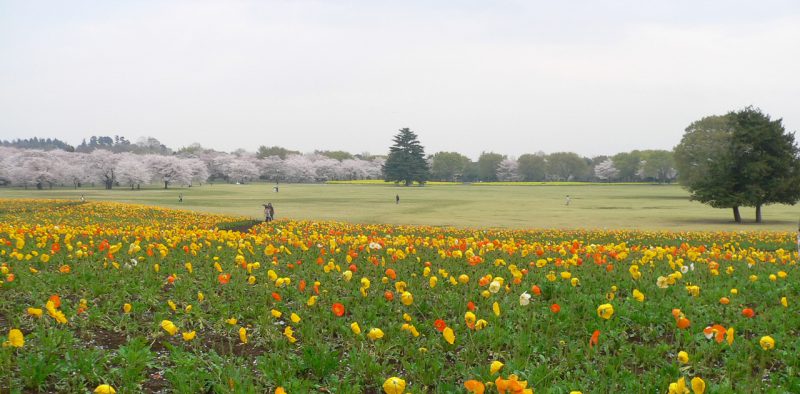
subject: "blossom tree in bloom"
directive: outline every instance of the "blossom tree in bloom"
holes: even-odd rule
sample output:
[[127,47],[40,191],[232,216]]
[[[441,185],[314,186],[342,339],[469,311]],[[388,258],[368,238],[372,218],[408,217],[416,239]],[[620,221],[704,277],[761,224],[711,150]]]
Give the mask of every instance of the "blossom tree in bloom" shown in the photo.
[[192,176],[192,169],[185,161],[174,156],[146,155],[147,166],[155,178],[164,183],[164,189],[168,188],[169,184],[190,184]]
[[150,182],[152,178],[152,174],[146,164],[137,156],[129,154],[124,154],[122,159],[118,163],[116,169],[116,175],[120,184],[128,186],[133,190],[135,186],[137,189],[142,184],[146,184]]

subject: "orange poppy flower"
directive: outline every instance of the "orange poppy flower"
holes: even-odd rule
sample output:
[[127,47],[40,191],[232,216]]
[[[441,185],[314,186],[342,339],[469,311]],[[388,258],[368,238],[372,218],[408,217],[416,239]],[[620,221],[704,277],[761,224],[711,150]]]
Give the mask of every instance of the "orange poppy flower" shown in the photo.
[[394,296],[393,292],[387,290],[387,291],[384,292],[384,296],[387,301],[393,301],[394,297]]
[[755,313],[753,309],[750,308],[746,308],[742,310],[742,315],[745,317],[750,318],[754,317]]
[[396,279],[396,272],[392,269],[390,268],[385,271],[385,275],[391,279],[394,280]]
[[477,380],[469,380],[464,382],[464,385],[468,392],[474,394],[483,394],[485,390],[485,387],[483,383]]
[[685,329],[689,327],[690,325],[690,320],[684,317],[680,317],[677,321],[677,325],[679,329]]
[[538,285],[534,285],[531,287],[531,291],[534,295],[539,296],[541,295],[541,289]]
[[55,294],[49,297],[49,300],[53,302],[53,306],[56,308],[60,308],[61,304],[61,300],[59,295]]
[[339,317],[343,316],[345,312],[345,307],[340,303],[334,303],[332,307],[332,310],[335,315]]
[[727,331],[724,327],[718,324],[714,324],[716,325],[705,327],[704,332],[705,336],[709,339],[713,337],[717,343],[721,343],[725,338]]
[[221,284],[228,284],[232,275],[225,273],[218,275],[218,282]]
[[447,326],[445,322],[441,319],[437,319],[434,323],[435,328],[440,332],[443,332],[444,330]]
[[271,295],[274,300],[279,302],[283,299],[282,298],[277,292],[273,292],[272,295]]
[[557,304],[552,304],[550,307],[551,312],[555,314],[560,312],[560,305],[556,303]]
[[473,311],[474,311],[476,307],[474,303],[475,302],[469,301],[467,305],[468,310]]
[[593,346],[597,345],[599,340],[600,331],[599,330],[595,330],[590,339],[589,344],[590,348],[593,348]]

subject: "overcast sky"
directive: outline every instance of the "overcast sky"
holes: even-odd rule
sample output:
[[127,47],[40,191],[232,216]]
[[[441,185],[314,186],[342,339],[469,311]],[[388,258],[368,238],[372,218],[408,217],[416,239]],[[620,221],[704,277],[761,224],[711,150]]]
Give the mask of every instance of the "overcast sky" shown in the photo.
[[416,131],[427,152],[458,151],[475,158],[484,150],[516,156],[524,153],[570,151],[588,156],[640,149],[670,149],[678,143],[686,126],[698,118],[754,105],[784,122],[789,131],[800,130],[800,2],[792,0],[548,1],[384,1],[12,1],[0,0],[0,139],[54,137],[74,144],[91,135],[154,136],[173,149],[196,142],[220,150],[255,149],[260,145],[278,145],[306,152],[316,149],[387,153],[391,138],[401,126]]

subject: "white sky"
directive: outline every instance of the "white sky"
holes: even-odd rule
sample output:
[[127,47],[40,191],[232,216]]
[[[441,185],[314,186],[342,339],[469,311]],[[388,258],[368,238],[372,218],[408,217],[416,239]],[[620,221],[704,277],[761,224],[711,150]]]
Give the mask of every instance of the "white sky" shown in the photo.
[[0,1],[0,139],[54,137],[76,144],[92,135],[154,136],[173,149],[195,142],[220,150],[255,149],[260,145],[278,145],[302,151],[325,149],[386,154],[392,136],[403,126],[416,131],[427,152],[458,151],[476,159],[482,150],[517,156],[524,153],[570,151],[589,156],[639,149],[670,149],[679,142],[684,128],[698,118],[754,105],[784,122],[790,132],[800,127],[800,1],[679,0],[489,1],[130,1]]

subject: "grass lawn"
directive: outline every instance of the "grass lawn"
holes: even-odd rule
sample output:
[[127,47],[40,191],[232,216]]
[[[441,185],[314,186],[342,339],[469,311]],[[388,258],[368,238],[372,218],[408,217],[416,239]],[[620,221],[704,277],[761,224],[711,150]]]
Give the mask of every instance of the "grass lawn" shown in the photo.
[[[281,184],[279,193],[273,193],[272,184],[257,183],[245,185],[219,184],[188,188],[161,189],[154,185],[142,190],[132,190],[122,187],[109,191],[100,189],[78,189],[28,190],[13,188],[0,188],[0,198],[49,198],[78,200],[83,193],[88,200],[103,200],[146,204],[208,212],[240,215],[257,218],[262,214],[261,204],[271,200],[279,218],[350,221],[348,222],[468,227],[633,229],[688,230],[754,230],[796,231],[800,211],[795,206],[773,205],[763,208],[765,224],[754,224],[754,208],[742,208],[742,214],[747,223],[740,225],[733,223],[730,209],[715,209],[701,203],[689,201],[687,192],[677,185],[599,185],[595,184],[522,186],[490,185],[431,185],[424,187],[406,187],[378,184],[357,185],[351,184]],[[178,203],[178,193],[184,193],[184,203]],[[564,206],[567,193],[571,198],[570,206]],[[395,195],[400,195],[400,204],[395,204]]]

